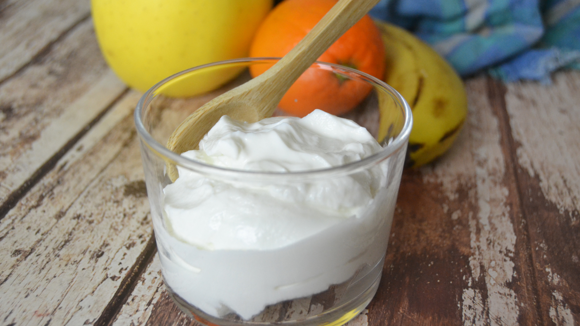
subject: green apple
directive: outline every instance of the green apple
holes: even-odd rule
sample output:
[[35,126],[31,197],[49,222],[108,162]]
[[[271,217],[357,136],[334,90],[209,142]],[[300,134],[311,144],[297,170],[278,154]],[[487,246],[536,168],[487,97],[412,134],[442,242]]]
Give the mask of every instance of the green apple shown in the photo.
[[[97,38],[102,52],[108,64],[125,83],[138,90],[145,91],[156,83],[169,76],[185,69],[217,61],[243,57],[247,57],[252,38],[260,24],[272,7],[272,0],[91,0],[92,14]],[[169,96],[180,97],[191,96],[210,91],[229,81],[239,73],[238,69],[205,73],[204,78],[193,78],[191,83],[179,83],[179,87],[173,87],[163,93]]]

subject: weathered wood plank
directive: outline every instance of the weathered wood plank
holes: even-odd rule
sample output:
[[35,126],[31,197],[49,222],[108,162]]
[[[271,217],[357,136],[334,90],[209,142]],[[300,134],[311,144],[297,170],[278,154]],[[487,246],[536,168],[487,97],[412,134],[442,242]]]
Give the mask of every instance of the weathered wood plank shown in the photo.
[[0,82],[12,75],[28,63],[37,55],[64,33],[80,21],[88,18],[90,11],[90,1],[86,0],[79,1],[75,0],[33,0],[29,1],[10,1],[0,4],[0,45]]
[[[65,155],[51,172],[45,176],[29,194],[22,199],[0,224],[0,242],[7,248],[11,247],[30,248],[61,218],[65,211],[102,169],[106,167],[118,154],[123,143],[132,134],[129,130],[121,134],[117,131],[118,142],[107,144],[107,151],[102,153],[95,152],[95,150],[103,148],[103,144],[98,147],[94,147],[121,121],[128,118],[138,98],[138,93],[131,92],[103,117],[102,121],[77,143],[74,148]],[[0,261],[0,283],[4,281],[8,275],[12,271],[22,258],[20,254],[8,253],[11,257],[3,257]],[[14,228],[26,218],[43,218],[43,223],[26,225],[24,234]],[[46,207],[39,211],[38,208],[50,201],[58,200],[63,207],[55,205]],[[79,165],[78,160],[94,158],[96,154],[100,158],[89,164]],[[25,253],[25,249],[15,249]],[[46,216],[54,218],[48,220]],[[64,186],[55,187],[60,184]]]
[[87,21],[80,25],[44,56],[21,73],[0,86],[0,206],[3,214],[6,210],[7,200],[16,194],[31,177],[38,173],[40,168],[50,160],[77,136],[85,132],[85,128],[94,121],[127,89],[107,67],[98,50],[91,23]]
[[139,151],[133,127],[132,112],[140,95],[132,91],[116,105],[103,118],[81,141],[58,162],[57,166],[36,185],[0,223],[0,246],[6,250],[0,251],[0,291],[3,303],[0,307],[0,318],[8,323],[25,324],[39,324],[78,325],[95,322],[109,302],[144,248],[152,232],[148,212]]
[[548,87],[534,83],[521,83],[508,85],[506,91],[506,105],[512,132],[514,147],[518,151],[513,153],[514,159],[518,164],[517,175],[532,246],[532,252],[539,292],[538,297],[541,308],[541,319],[545,324],[562,325],[577,325],[580,321],[580,126],[580,111],[578,107],[578,94],[580,90],[580,73],[576,72],[557,73],[554,85]]
[[156,303],[162,296],[161,294],[165,291],[162,278],[159,258],[157,254],[149,265],[145,273],[140,278],[135,288],[113,321],[113,325],[123,326],[124,325],[144,325],[150,319],[152,311]]
[[510,161],[505,158],[506,145],[497,113],[488,99],[488,90],[485,78],[480,77],[467,82],[470,110],[467,123],[458,140],[450,152],[435,163],[418,171],[406,171],[403,178],[382,281],[377,295],[370,305],[368,317],[370,325],[388,324],[399,325],[536,325],[536,310],[533,304],[533,282],[530,276],[531,263],[527,258],[528,239],[520,228],[519,200],[514,184]]

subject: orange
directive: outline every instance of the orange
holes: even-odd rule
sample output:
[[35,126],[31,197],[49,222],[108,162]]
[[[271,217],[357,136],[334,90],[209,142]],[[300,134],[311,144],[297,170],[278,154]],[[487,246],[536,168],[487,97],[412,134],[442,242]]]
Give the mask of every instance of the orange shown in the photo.
[[[285,95],[278,106],[287,113],[301,117],[306,115],[317,108],[336,115],[340,115],[352,109],[364,99],[371,90],[371,86],[356,80],[346,78],[331,71],[314,69],[308,69],[295,83]],[[250,50],[250,57],[282,57],[292,49],[321,19],[336,3],[336,0],[287,0],[282,2],[272,10],[260,26],[252,42]],[[370,17],[366,15],[334,43],[318,60],[348,66],[382,79],[385,68],[385,54],[380,32]],[[254,77],[259,75],[271,66],[265,65],[256,65],[251,67],[250,72]]]

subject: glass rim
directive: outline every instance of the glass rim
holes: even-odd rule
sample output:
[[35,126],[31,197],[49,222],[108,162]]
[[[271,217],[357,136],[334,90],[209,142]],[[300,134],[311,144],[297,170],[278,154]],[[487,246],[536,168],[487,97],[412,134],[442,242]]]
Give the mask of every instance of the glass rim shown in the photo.
[[405,120],[400,133],[387,144],[381,146],[383,150],[357,161],[334,167],[311,170],[286,172],[260,171],[253,171],[227,168],[211,165],[184,157],[177,153],[170,150],[158,141],[146,130],[141,117],[143,111],[153,100],[155,91],[171,80],[188,73],[210,67],[229,64],[276,61],[282,59],[278,57],[253,57],[251,58],[239,58],[214,62],[190,68],[174,74],[158,82],[144,93],[139,100],[134,112],[134,120],[137,132],[144,143],[149,149],[176,165],[198,173],[228,177],[239,176],[275,178],[286,177],[308,177],[346,172],[351,173],[363,170],[389,157],[406,145],[411,131],[413,122],[412,111],[409,105],[400,93],[380,79],[358,70],[341,65],[319,61],[314,62],[322,67],[327,66],[339,71],[346,72],[371,81],[385,90],[399,102],[405,115]]

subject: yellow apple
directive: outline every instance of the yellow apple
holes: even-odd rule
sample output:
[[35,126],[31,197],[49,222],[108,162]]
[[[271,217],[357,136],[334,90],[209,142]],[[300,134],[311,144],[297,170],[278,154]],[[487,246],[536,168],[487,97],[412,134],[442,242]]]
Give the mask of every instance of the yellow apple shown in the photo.
[[[169,76],[185,69],[217,61],[248,56],[251,40],[261,22],[272,7],[272,0],[91,0],[92,14],[97,38],[102,52],[108,64],[125,83],[138,90],[145,91],[156,83]],[[229,81],[239,73],[239,68],[228,71],[210,72],[205,74],[203,79],[195,78],[189,83],[180,83],[180,87],[174,87],[164,95],[178,97],[191,96],[212,90]]]

